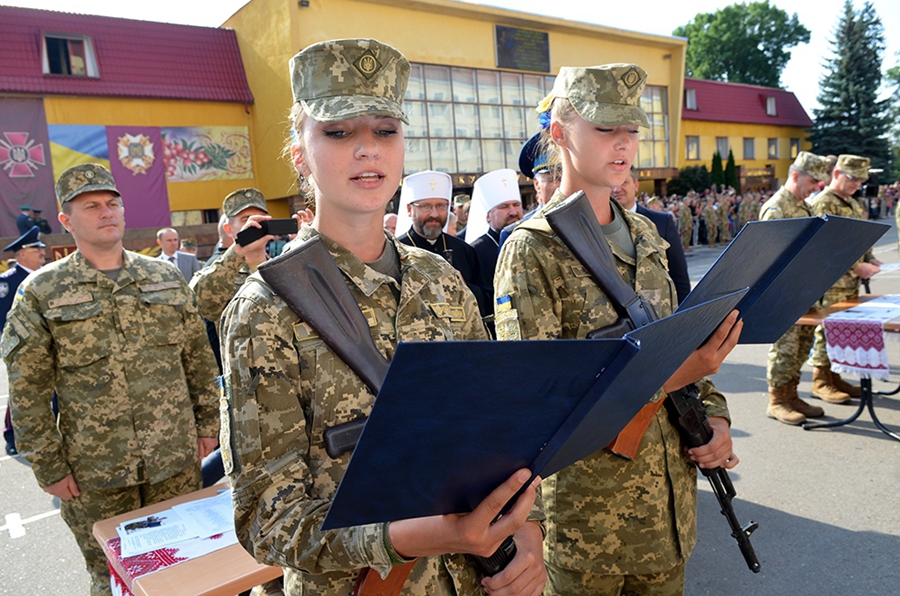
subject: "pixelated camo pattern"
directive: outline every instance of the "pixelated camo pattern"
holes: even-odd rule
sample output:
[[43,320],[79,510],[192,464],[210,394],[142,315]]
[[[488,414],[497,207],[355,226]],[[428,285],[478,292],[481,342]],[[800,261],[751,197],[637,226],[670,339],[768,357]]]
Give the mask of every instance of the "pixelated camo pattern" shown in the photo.
[[[842,198],[830,188],[826,188],[814,198],[811,205],[813,214],[818,216],[825,215],[834,215],[862,220],[866,219],[865,209],[854,197]],[[853,270],[857,264],[871,259],[873,254],[871,249],[863,256],[831,287],[836,290],[840,289],[844,290],[857,289],[859,285],[859,278]]]
[[647,74],[641,67],[631,64],[611,64],[586,68],[580,67],[562,67],[555,80],[552,95],[556,97],[567,98],[579,114],[587,121],[600,125],[639,125],[649,129],[649,119],[640,107],[640,101],[647,78]]
[[[643,438],[637,458],[631,463],[601,450],[542,482],[543,503],[548,518],[544,557],[559,567],[603,574],[645,574],[667,570],[688,558],[696,539],[696,471],[682,453],[680,440],[662,408]],[[512,295],[513,307],[518,309],[522,335],[526,339],[585,338],[588,332],[612,324],[618,318],[610,302],[563,243],[552,231],[540,212],[529,221],[519,225],[501,249],[495,280],[495,296]],[[675,302],[675,288],[667,273],[663,243],[653,225],[645,219],[625,211],[615,204],[626,221],[635,243],[636,259],[630,258],[611,244],[621,275],[663,316],[671,313]],[[723,397],[706,378],[699,385],[710,416],[728,416]],[[566,198],[558,191],[545,210]]]
[[[41,486],[53,484],[72,472],[81,488],[104,489],[162,481],[197,461],[197,437],[216,437],[218,432],[215,386],[216,364],[193,296],[179,272],[163,262],[125,251],[124,264],[116,283],[90,265],[78,251],[42,268],[24,282],[14,303],[0,345],[9,372],[10,398],[20,451],[28,459]],[[59,431],[54,427],[49,398],[56,389],[59,400]]]
[[[391,566],[380,524],[323,532],[319,529],[351,455],[334,460],[326,456],[322,436],[326,429],[367,415],[375,397],[349,367],[254,274],[227,307],[222,319],[223,361],[231,387],[230,409],[224,411],[233,436],[227,456],[233,461],[234,504],[237,534],[244,547],[259,561],[285,567],[286,594],[323,594],[341,596],[349,594],[360,569],[369,566],[385,575]],[[375,321],[371,329],[376,346],[390,360],[399,341],[487,339],[474,297],[447,262],[426,251],[394,242],[401,261],[402,284],[367,267],[347,250],[323,237],[360,307],[373,309]],[[460,555],[419,559],[401,593],[422,595],[483,594],[477,576]],[[464,307],[466,316],[464,321],[453,321],[444,308],[433,309],[435,303]],[[296,241],[302,242],[318,233],[313,228],[303,225]],[[390,287],[400,290],[399,305]]]
[[764,203],[761,209],[759,218],[764,221],[767,220],[795,218],[812,216],[812,210],[805,200],[799,199],[782,186],[777,192]]
[[197,272],[191,279],[190,286],[197,298],[197,302],[202,316],[208,320],[213,321],[218,327],[221,316],[226,306],[251,273],[250,269],[245,260],[234,251],[233,247],[229,247],[222,255]]

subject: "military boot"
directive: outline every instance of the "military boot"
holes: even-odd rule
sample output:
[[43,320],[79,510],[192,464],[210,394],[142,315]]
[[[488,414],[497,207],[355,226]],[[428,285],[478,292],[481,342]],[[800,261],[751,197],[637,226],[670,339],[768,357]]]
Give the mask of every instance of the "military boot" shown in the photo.
[[813,383],[810,396],[818,398],[830,403],[839,404],[849,401],[851,398],[849,394],[842,391],[835,386],[833,377],[830,368],[818,367],[813,368]]
[[815,418],[824,416],[824,409],[818,406],[809,404],[801,399],[798,394],[797,389],[799,383],[799,379],[796,379],[786,386],[789,390],[789,397],[791,401],[791,405],[793,409],[801,413],[808,418]]
[[842,379],[839,374],[832,372],[831,375],[836,388],[846,393],[851,397],[861,397],[861,387],[858,385],[854,385]]
[[799,425],[806,421],[806,416],[795,408],[791,396],[791,384],[777,387],[769,387],[769,404],[767,408],[766,415],[771,418],[774,418],[783,423],[791,425]]

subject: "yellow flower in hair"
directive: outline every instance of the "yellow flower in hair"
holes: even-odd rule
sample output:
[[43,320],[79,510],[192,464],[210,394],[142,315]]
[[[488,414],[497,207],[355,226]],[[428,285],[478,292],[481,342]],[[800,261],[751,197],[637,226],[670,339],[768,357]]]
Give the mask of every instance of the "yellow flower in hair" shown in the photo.
[[553,101],[555,98],[554,94],[551,92],[540,101],[536,108],[536,112],[541,113],[547,112],[551,109]]

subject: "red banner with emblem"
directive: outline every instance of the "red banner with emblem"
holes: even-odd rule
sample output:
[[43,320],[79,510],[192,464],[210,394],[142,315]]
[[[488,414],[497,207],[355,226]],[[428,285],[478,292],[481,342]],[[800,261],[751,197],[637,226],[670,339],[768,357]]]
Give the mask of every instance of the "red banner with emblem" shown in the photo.
[[42,99],[0,98],[0,237],[19,237],[16,222],[24,205],[43,210],[42,217],[46,218],[55,232],[61,230],[56,218],[58,211],[55,193],[46,120]]
[[160,129],[155,127],[129,126],[106,126],[106,132],[109,149],[110,170],[124,201],[126,229],[153,227],[169,227],[171,222],[166,182],[166,165],[163,159],[162,142]]

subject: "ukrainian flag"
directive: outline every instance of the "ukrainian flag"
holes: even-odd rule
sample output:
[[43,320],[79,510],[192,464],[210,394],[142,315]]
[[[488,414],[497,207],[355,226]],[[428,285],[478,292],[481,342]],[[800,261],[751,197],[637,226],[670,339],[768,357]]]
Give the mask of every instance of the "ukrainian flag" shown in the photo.
[[48,129],[54,175],[54,179],[58,179],[63,172],[72,166],[88,163],[98,163],[109,169],[109,148],[106,133],[106,128],[102,126],[80,125],[48,125]]

